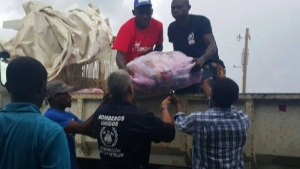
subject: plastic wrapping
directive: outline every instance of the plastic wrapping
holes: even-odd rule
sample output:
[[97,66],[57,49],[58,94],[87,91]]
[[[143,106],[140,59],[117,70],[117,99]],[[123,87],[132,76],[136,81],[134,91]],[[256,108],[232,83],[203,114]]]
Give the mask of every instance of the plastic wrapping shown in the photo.
[[85,88],[87,89],[82,89],[78,91],[73,92],[71,93],[80,94],[104,94],[103,90],[102,90],[98,88]]
[[132,77],[132,81],[135,89],[135,97],[139,98],[159,95],[166,94],[172,89],[175,90],[185,88],[200,82],[202,77],[202,70],[195,72],[190,72],[195,63],[192,63],[192,57],[189,57],[181,52],[175,51],[173,52],[152,52],[145,55],[137,58],[127,64],[127,67],[134,72],[134,77]]

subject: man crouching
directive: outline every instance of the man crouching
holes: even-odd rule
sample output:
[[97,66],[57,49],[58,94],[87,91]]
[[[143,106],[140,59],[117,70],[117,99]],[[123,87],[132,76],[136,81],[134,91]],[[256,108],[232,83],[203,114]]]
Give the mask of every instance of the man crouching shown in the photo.
[[175,136],[175,132],[174,123],[169,113],[168,108],[171,104],[170,97],[166,98],[161,104],[161,108],[162,118],[160,119],[154,116],[154,114],[143,109],[137,107],[132,104],[133,94],[133,85],[129,74],[124,70],[120,70],[113,73],[108,77],[107,82],[108,88],[112,98],[106,103],[102,104],[96,111],[92,120],[92,125],[97,135],[97,139],[100,151],[101,164],[101,168],[108,169],[123,169],[121,168],[140,169],[149,168],[149,159],[151,146],[151,142],[171,142]]

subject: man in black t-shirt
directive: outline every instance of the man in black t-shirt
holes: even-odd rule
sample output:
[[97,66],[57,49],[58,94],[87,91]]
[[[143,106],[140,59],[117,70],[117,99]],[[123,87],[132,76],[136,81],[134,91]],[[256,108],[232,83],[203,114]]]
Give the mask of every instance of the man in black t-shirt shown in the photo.
[[155,117],[153,113],[137,107],[132,104],[133,92],[133,85],[129,74],[124,70],[121,70],[114,72],[108,77],[107,82],[111,98],[109,100],[105,96],[104,101],[95,112],[91,124],[96,133],[98,144],[100,151],[101,165],[101,169],[149,169],[149,159],[152,141],[157,143],[162,141],[165,142],[171,142],[175,136],[174,122],[168,111],[168,108],[171,103],[170,97],[166,98],[161,104],[161,119]]
[[[225,76],[225,67],[223,63],[219,58],[218,51],[214,37],[212,31],[211,25],[209,19],[204,16],[198,15],[189,15],[189,11],[191,7],[188,0],[173,0],[171,6],[172,14],[176,21],[172,22],[169,26],[168,31],[169,42],[173,43],[173,47],[175,51],[180,51],[186,54],[186,55],[194,58],[195,65],[192,71],[196,71],[202,68],[204,70],[202,80],[205,80],[206,78],[213,77],[213,82],[216,78]],[[201,83],[197,84],[182,90],[180,90],[176,93],[199,93],[201,88],[200,87]]]

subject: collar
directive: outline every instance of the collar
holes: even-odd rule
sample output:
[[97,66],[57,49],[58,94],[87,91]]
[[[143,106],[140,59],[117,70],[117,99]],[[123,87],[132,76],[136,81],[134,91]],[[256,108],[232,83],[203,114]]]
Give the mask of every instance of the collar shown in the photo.
[[140,32],[146,33],[144,32],[148,33],[149,32],[148,29],[150,27],[152,19],[152,17],[150,18],[149,23],[147,27],[143,29],[138,28],[137,24],[136,23],[136,19],[134,16],[133,19],[135,28],[135,32],[137,28]]
[[218,115],[222,115],[229,114],[236,110],[237,109],[233,106],[229,107],[231,108],[223,108],[217,107],[211,108],[206,111],[206,113],[216,113]]
[[50,109],[49,107],[47,111],[54,111],[63,113],[67,113],[68,112],[64,110],[60,110],[50,107]]
[[175,21],[176,24],[175,25],[180,28],[184,28],[188,27],[191,23],[190,19],[191,21],[191,15],[188,15],[188,23],[187,21],[186,25],[182,26],[179,25],[177,21]]
[[0,112],[7,113],[28,113],[28,112],[32,113],[36,113],[41,114],[40,109],[35,105],[31,103],[19,102],[11,102],[13,103],[6,104],[2,110]]
[[109,103],[107,104],[111,104],[126,105],[134,105],[128,101],[129,100],[121,99],[113,99],[113,98],[107,102]]

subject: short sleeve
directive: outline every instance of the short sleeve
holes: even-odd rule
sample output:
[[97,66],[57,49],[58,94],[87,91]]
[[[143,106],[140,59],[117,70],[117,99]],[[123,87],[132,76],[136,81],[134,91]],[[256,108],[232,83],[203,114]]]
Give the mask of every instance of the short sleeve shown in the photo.
[[203,17],[201,21],[201,23],[199,23],[201,26],[201,36],[205,36],[203,35],[208,34],[212,33],[212,29],[211,24],[209,19],[205,17]]
[[163,24],[159,22],[158,26],[159,24],[158,31],[159,31],[158,34],[158,39],[156,45],[162,45],[163,43]]
[[176,114],[174,118],[176,128],[180,131],[181,131],[188,134],[193,135],[193,134],[195,130],[195,126],[194,121],[196,117],[195,117],[193,113],[191,115],[187,116],[184,113],[180,112]]
[[68,117],[55,112],[49,111],[50,112],[46,112],[44,115],[44,116],[60,125],[63,129],[64,128],[71,122],[72,118],[68,118]]
[[173,140],[175,136],[175,127],[172,125],[168,123],[163,122],[162,120],[154,116],[154,114],[150,112],[146,112],[142,114],[144,115],[137,115],[133,117],[132,121],[134,128],[132,128],[133,132],[137,132],[141,134],[143,136],[148,138],[152,141],[157,143],[162,141],[165,142],[169,142]]
[[44,169],[70,169],[70,163],[71,165],[70,159],[70,155],[67,142],[65,132],[61,129],[63,128],[58,128],[60,129],[55,130],[50,134],[49,132],[48,136],[50,137],[44,137],[44,139],[41,143],[40,148],[42,148],[40,156],[40,160],[41,168]]
[[128,52],[128,46],[130,46],[131,40],[130,34],[130,30],[128,26],[127,25],[123,25],[120,29],[115,40],[112,48],[120,51],[126,53]]
[[167,35],[168,33],[168,38],[170,43],[173,43],[173,38],[172,34],[173,36],[172,30],[173,32],[172,28],[172,24],[170,24],[168,28],[168,32]]
[[83,121],[79,119],[76,115],[70,112],[68,112],[71,117],[72,115],[73,119],[73,120],[77,121],[75,122],[83,123]]
[[99,122],[99,116],[101,112],[105,110],[106,112],[107,108],[107,104],[102,104],[104,105],[100,105],[96,110],[94,113],[94,114],[91,120],[91,127],[96,131],[100,131],[101,126]]

